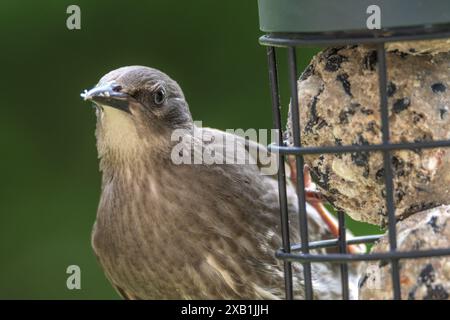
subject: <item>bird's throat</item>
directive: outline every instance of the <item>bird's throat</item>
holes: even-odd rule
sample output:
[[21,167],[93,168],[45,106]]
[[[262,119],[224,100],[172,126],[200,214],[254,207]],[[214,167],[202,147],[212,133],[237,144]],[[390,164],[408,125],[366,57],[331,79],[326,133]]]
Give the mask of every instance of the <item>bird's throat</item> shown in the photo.
[[98,152],[100,157],[107,152],[112,152],[125,155],[132,154],[138,150],[138,147],[142,139],[139,136],[137,128],[130,116],[124,112],[110,107],[103,107],[103,109],[97,117],[97,126],[96,131]]

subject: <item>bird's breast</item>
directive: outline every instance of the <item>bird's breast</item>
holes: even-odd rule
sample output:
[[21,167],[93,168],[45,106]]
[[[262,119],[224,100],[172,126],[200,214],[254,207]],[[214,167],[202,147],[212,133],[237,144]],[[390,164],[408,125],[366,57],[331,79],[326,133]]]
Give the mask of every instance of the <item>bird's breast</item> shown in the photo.
[[157,200],[157,195],[160,191],[157,186],[157,182],[148,177],[133,178],[125,170],[120,180],[116,177],[109,184],[104,184],[92,237],[92,244],[109,279],[117,285],[136,287],[132,291],[140,295],[148,296],[149,292],[141,292],[150,285],[157,292],[163,271],[166,266],[162,258],[167,250],[166,246],[174,229],[170,224],[164,223],[162,215],[167,209],[162,201]]

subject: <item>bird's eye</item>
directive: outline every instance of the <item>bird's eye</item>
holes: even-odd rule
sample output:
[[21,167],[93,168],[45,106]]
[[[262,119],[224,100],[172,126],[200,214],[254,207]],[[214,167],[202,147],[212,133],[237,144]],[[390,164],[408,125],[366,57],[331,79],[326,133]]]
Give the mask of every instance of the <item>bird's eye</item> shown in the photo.
[[154,100],[155,104],[159,105],[163,103],[165,99],[165,92],[164,88],[159,88],[154,94]]
[[114,85],[112,89],[114,92],[120,92],[122,90],[122,86],[118,85]]

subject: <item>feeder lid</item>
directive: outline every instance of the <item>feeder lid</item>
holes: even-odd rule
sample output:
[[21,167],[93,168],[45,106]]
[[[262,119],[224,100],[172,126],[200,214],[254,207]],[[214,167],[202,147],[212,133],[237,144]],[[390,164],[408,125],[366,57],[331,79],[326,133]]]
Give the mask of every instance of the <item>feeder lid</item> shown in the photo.
[[378,5],[381,13],[381,28],[385,30],[400,28],[450,24],[450,0],[444,0],[335,0],[258,0],[260,27],[261,31],[269,33],[310,33],[352,31],[363,31],[372,32],[367,27],[367,20],[372,13],[367,13],[367,8],[371,5]]

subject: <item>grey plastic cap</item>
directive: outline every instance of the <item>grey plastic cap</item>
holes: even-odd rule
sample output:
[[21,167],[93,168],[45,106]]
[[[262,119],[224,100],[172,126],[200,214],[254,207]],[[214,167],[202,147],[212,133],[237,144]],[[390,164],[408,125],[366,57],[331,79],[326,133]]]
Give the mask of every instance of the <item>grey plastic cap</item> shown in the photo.
[[366,9],[371,5],[376,5],[380,7],[381,15],[381,28],[385,29],[450,24],[450,0],[258,0],[260,27],[261,31],[270,33],[285,32],[307,33],[353,31],[369,31],[366,22],[370,15]]

